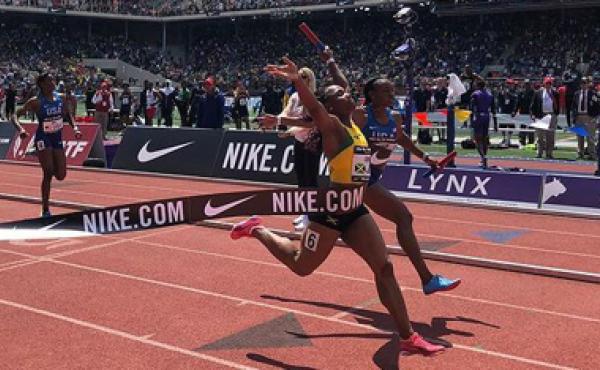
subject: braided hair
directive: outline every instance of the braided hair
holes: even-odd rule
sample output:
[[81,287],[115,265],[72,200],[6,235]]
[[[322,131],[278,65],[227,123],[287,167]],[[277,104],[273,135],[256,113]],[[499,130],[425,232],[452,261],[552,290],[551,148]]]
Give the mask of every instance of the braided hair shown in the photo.
[[378,77],[368,80],[363,89],[363,93],[365,98],[365,105],[368,105],[372,103],[371,96],[370,98],[370,93],[375,90],[376,86],[379,82],[384,81],[385,79]]

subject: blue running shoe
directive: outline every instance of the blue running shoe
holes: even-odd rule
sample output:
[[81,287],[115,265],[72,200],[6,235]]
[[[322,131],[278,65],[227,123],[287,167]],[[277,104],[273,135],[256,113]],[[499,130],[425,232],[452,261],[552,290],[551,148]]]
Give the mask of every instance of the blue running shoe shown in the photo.
[[430,281],[427,284],[423,285],[423,292],[427,295],[433,294],[433,293],[441,291],[448,291],[453,289],[459,286],[462,280],[459,279],[451,280],[440,275],[434,275]]
[[41,216],[43,218],[47,218],[52,217],[52,215],[49,210],[45,210],[47,211],[42,211]]

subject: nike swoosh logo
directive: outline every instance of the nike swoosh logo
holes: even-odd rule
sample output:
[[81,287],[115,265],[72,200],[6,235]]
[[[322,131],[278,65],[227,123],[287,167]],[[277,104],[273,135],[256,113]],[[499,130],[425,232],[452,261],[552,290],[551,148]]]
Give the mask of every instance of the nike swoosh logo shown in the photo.
[[52,224],[46,226],[39,229],[41,231],[49,230],[62,223],[66,221],[66,219],[62,219]]
[[152,151],[148,151],[148,146],[151,141],[152,140],[148,140],[140,150],[138,154],[137,158],[140,163],[146,163],[176,151],[181,149],[194,143],[194,141],[192,141],[178,145],[158,150]]
[[211,204],[211,200],[209,200],[205,206],[204,213],[209,217],[213,217],[218,215],[242,203],[247,201],[252,198],[256,196],[254,195],[247,197],[227,204],[217,207],[213,207]]

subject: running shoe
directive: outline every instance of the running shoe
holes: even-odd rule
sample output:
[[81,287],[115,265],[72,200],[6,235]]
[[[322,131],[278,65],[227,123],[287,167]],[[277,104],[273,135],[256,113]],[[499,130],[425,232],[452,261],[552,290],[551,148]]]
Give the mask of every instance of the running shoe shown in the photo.
[[293,220],[293,224],[296,225],[297,225],[303,222],[304,218],[304,215],[301,215],[299,216]]
[[307,227],[309,221],[307,215],[303,215],[301,220],[299,223],[295,223],[294,228],[296,231],[301,232]]
[[434,275],[427,284],[423,284],[423,292],[427,295],[433,294],[433,293],[441,291],[446,291],[451,290],[459,286],[462,280],[458,279],[452,280],[444,277],[440,275]]
[[252,237],[252,232],[255,228],[261,224],[262,220],[259,216],[252,216],[246,220],[236,224],[233,227],[230,234],[231,239],[235,240],[239,239],[243,237]]
[[437,345],[433,344],[427,341],[417,333],[414,332],[409,339],[399,341],[400,353],[404,355],[417,354],[421,354],[426,356],[433,355],[437,353],[445,350],[445,346]]
[[41,216],[43,218],[47,218],[52,217],[52,215],[50,211],[48,210],[44,210],[46,211],[42,211]]

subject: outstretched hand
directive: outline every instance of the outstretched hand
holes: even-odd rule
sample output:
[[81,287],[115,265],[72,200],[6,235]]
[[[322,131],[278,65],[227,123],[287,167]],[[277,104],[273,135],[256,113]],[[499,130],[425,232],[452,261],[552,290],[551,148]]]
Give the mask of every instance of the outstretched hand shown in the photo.
[[261,129],[270,129],[276,127],[278,122],[277,116],[269,114],[265,114],[264,116],[257,117]]
[[299,77],[298,72],[298,68],[295,63],[286,57],[281,58],[285,64],[283,65],[276,65],[270,64],[264,67],[264,71],[268,73],[273,76],[282,78],[287,80],[292,81],[298,80]]

